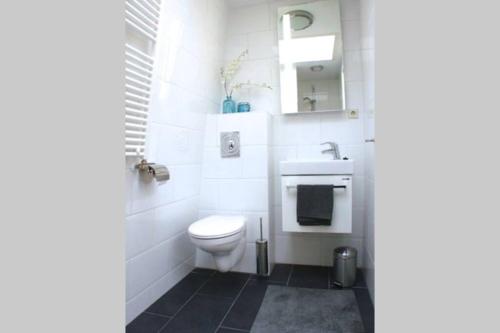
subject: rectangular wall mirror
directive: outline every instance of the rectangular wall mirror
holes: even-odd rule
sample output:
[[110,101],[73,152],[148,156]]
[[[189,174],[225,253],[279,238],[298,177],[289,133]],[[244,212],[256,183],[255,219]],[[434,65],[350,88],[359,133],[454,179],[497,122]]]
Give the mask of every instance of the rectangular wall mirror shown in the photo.
[[326,0],[310,3],[278,8],[278,27],[281,97],[282,113],[302,113],[340,111],[345,109],[345,90],[343,68],[343,52],[339,0]]

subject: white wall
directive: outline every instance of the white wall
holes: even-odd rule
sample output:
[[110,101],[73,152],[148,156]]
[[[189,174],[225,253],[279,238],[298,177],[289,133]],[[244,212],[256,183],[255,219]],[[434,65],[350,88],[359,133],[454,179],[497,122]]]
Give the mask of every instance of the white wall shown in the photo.
[[[269,239],[269,221],[270,211],[269,196],[270,147],[269,143],[270,135],[270,116],[266,113],[249,112],[245,113],[210,115],[207,119],[202,178],[202,192],[200,206],[200,217],[217,214],[228,215],[243,215],[247,217],[247,245],[243,260],[230,270],[251,273],[256,273],[255,241],[259,237],[259,218],[263,217],[263,232],[264,238]],[[221,158],[220,151],[220,132],[240,131],[240,157]],[[215,268],[212,256],[204,251],[197,250],[196,267]]]
[[186,233],[188,226],[198,218],[204,134],[207,113],[218,113],[220,106],[220,92],[218,70],[222,63],[226,8],[223,0],[163,0],[161,23],[156,53],[154,81],[152,95],[147,157],[149,161],[164,164],[170,169],[171,179],[163,185],[142,177],[132,169],[134,159],[127,159],[126,176],[127,199],[126,206],[126,314],[127,324],[194,268],[195,250]]
[[[244,80],[264,81],[269,83],[275,88],[271,91],[257,90],[234,95],[235,99],[248,101],[252,104],[254,112],[267,112],[273,115],[273,145],[271,151],[273,157],[272,186],[272,221],[275,240],[275,262],[317,265],[331,265],[333,248],[342,245],[350,245],[356,247],[361,255],[363,251],[364,230],[364,186],[363,119],[364,115],[363,74],[361,65],[359,4],[357,0],[343,0],[341,6],[344,52],[347,107],[360,110],[360,118],[352,120],[346,118],[346,114],[324,114],[290,115],[284,116],[280,114],[279,73],[277,46],[277,7],[305,2],[303,1],[283,1],[264,3],[256,5],[230,8],[228,16],[228,30],[225,48],[225,59],[230,60],[248,47],[250,56],[244,63],[239,77]],[[341,154],[355,160],[355,166],[353,202],[353,233],[345,235],[297,234],[281,232],[281,200],[278,169],[280,160],[303,158],[315,158],[327,159],[332,157],[320,153],[325,147],[319,144],[326,141],[333,141],[339,143]],[[363,254],[357,263],[363,265]]]
[[[375,110],[374,95],[374,25],[375,21],[374,4],[374,0],[361,0],[361,37],[362,59],[364,74],[365,107],[366,111],[365,124],[365,138],[370,139],[375,138],[374,125]],[[365,171],[366,175],[365,180],[365,249],[364,253],[365,259],[365,275],[372,299],[374,299],[375,293],[374,288],[375,254],[374,237],[375,219],[374,204],[375,200],[374,196],[375,176],[374,168],[375,164],[375,144],[368,142],[365,146]]]

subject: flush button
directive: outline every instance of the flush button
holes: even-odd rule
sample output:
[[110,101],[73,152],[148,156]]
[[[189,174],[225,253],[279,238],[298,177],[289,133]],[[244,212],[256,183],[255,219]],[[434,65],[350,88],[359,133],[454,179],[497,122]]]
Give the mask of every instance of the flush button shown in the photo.
[[221,132],[220,136],[221,140],[221,158],[236,157],[240,157],[240,147],[239,132]]

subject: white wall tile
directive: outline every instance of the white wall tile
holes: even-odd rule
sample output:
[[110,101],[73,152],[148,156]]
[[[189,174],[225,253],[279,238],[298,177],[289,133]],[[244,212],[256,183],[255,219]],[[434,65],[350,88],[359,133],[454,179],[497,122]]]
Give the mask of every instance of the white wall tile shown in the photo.
[[275,246],[276,254],[276,262],[279,263],[300,264],[307,265],[321,265],[321,236],[305,235],[296,236],[291,233],[287,236],[277,235],[275,237],[276,242]]
[[179,200],[190,198],[199,194],[200,193],[201,177],[201,165],[197,164],[193,165],[174,166],[170,168],[171,177],[171,181],[173,185],[174,189],[174,200],[178,201]]
[[320,142],[332,141],[341,144],[361,144],[363,141],[363,119],[347,119],[346,114],[337,114],[321,115],[320,132]]
[[157,81],[153,88],[150,109],[151,121],[161,125],[169,125],[197,130],[200,131],[204,130],[206,118],[205,113],[195,109],[193,100],[199,100],[201,97],[177,86],[174,84]]
[[126,289],[126,295],[128,300],[134,297],[156,281],[161,278],[178,265],[194,254],[194,248],[187,238],[186,232],[175,237],[128,261],[126,265],[127,276]]
[[353,51],[344,51],[344,65],[345,81],[363,81],[363,72],[361,54],[359,50]]
[[340,3],[341,19],[344,20],[356,20],[360,19],[360,5],[359,0],[341,0]]
[[166,275],[155,282],[146,289],[126,302],[126,323],[130,322],[147,308],[158,298],[158,295],[162,295],[172,287],[189,273],[193,268],[194,263],[188,260],[181,264]]
[[154,223],[155,221],[154,210],[148,210],[148,211],[129,216],[126,219],[126,259],[129,259],[138,254],[145,251],[155,245],[155,228]]
[[356,20],[351,20],[347,21],[342,21],[342,27],[343,47],[344,51],[359,50],[361,46],[360,33],[361,26],[360,25],[360,21]]
[[164,78],[165,81],[173,83],[181,87],[186,89],[190,89],[195,81],[196,82],[199,72],[201,64],[199,60],[191,53],[184,49],[180,48],[174,56],[176,61],[175,60],[175,65],[171,71],[171,75]]
[[244,145],[268,145],[270,140],[269,135],[268,128],[269,116],[266,114],[254,113],[250,112],[242,116],[243,127],[241,135],[241,143]]
[[229,34],[239,34],[262,31],[270,30],[270,24],[269,7],[266,3],[260,5],[237,8],[231,10],[228,21],[228,25],[230,28]]
[[267,180],[223,180],[219,182],[219,197],[218,208],[222,210],[258,211],[268,211],[268,205]]
[[295,145],[320,144],[320,117],[316,115],[301,115],[285,116],[282,115],[273,117],[273,137],[275,145]]
[[228,63],[241,55],[243,51],[247,50],[249,48],[248,41],[248,34],[227,34],[226,38],[224,50],[224,57],[225,63]]
[[132,212],[135,213],[143,211],[169,203],[174,200],[173,184],[169,182],[158,183],[149,175],[136,171],[135,180],[132,186],[133,195]]
[[248,48],[249,52],[248,59],[252,60],[261,59],[265,59],[279,56],[278,55],[277,42],[277,37],[276,30],[270,30],[266,31],[254,32],[248,34]]
[[245,146],[241,147],[241,156],[240,160],[242,165],[242,178],[267,178],[268,174],[268,147],[264,145],[256,145],[254,146]]
[[203,179],[202,182],[200,198],[200,209],[209,210],[215,210],[218,208],[219,186],[218,182],[214,180]]
[[158,139],[158,146],[156,156],[156,162],[168,165],[191,164],[201,164],[202,159],[203,141],[203,132],[175,126],[163,126]]
[[363,116],[364,104],[364,96],[363,81],[349,81],[345,83],[346,87],[346,107],[349,109],[357,109],[361,113],[360,116]]
[[206,116],[206,124],[204,132],[204,146],[207,147],[213,147],[218,145],[218,142],[219,138],[217,135],[217,115],[213,115],[211,114]]
[[234,78],[234,82],[245,82],[250,81],[254,83],[266,83],[270,85],[273,83],[273,71],[272,66],[274,65],[274,61],[270,59],[261,59],[257,60],[246,60],[242,62],[240,70],[235,74]]
[[[220,148],[208,148],[204,150],[203,171],[203,177],[206,179],[225,179],[242,178],[242,158],[232,157],[222,158]],[[239,153],[243,155],[243,152]]]
[[365,190],[364,177],[353,176],[352,186],[353,188],[353,194],[352,199],[353,209],[360,208],[364,207],[365,203],[364,190]]
[[272,162],[273,166],[273,175],[278,177],[280,174],[279,166],[281,161],[292,160],[298,159],[297,158],[297,151],[298,147],[294,146],[275,146],[272,148],[273,154],[273,158]]
[[127,158],[125,170],[125,212],[127,216],[132,214],[133,206],[133,188],[134,180],[136,176],[135,172],[133,170],[135,162],[136,164],[135,158]]
[[[217,118],[217,138],[221,138],[219,133],[223,132],[240,131],[240,145],[263,145],[268,144],[268,140],[267,119],[268,115],[258,113],[250,112],[245,114],[240,113],[220,115]],[[220,145],[220,139],[218,139],[217,144]]]
[[191,223],[195,222],[198,218],[198,207],[199,197],[194,197],[190,199],[183,200],[159,207],[154,210],[154,243],[158,244],[186,230]]

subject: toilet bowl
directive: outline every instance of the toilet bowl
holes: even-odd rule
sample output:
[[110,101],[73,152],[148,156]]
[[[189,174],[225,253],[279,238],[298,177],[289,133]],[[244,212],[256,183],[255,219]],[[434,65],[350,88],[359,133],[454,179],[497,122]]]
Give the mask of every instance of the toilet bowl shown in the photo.
[[235,216],[213,215],[197,221],[190,225],[188,231],[191,241],[200,249],[209,253],[213,256],[217,269],[222,272],[227,272],[240,261],[245,251],[246,245],[246,218],[243,216]]

